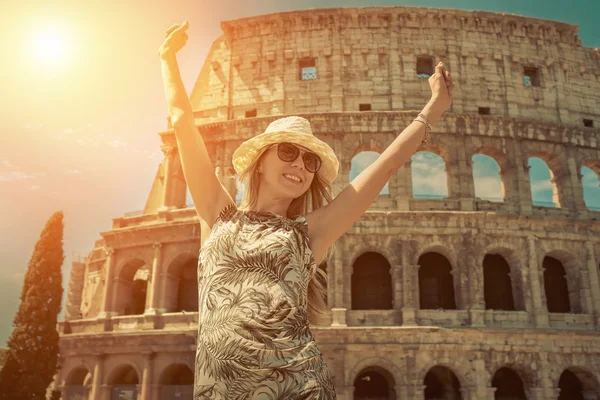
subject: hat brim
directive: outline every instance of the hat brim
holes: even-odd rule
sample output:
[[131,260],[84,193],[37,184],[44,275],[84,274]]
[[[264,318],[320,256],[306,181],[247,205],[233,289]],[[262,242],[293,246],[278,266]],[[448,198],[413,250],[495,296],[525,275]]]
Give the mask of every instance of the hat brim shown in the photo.
[[322,161],[322,165],[320,169],[317,173],[329,184],[333,182],[337,176],[339,168],[339,162],[332,148],[326,143],[312,135],[305,135],[294,132],[269,132],[257,135],[243,142],[235,151],[232,157],[232,161],[234,169],[238,175],[242,172],[252,163],[263,148],[276,143],[285,142],[293,143],[308,149],[319,155]]

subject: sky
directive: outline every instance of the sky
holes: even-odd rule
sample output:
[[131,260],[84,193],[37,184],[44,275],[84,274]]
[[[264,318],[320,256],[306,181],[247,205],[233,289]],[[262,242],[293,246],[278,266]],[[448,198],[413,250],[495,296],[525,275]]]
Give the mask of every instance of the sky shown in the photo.
[[[66,298],[71,259],[88,255],[101,232],[112,229],[112,219],[143,208],[162,156],[158,132],[166,129],[167,108],[162,85],[159,59],[156,52],[164,37],[165,30],[175,23],[189,22],[187,46],[177,55],[182,77],[189,93],[199,73],[211,44],[221,34],[220,21],[275,12],[315,8],[401,5],[495,11],[580,24],[580,37],[585,47],[600,47],[600,26],[595,18],[600,14],[600,2],[591,0],[553,1],[504,0],[500,1],[384,1],[288,0],[232,1],[152,0],[28,1],[6,0],[0,4],[0,45],[3,53],[0,65],[0,107],[2,111],[0,143],[0,262],[0,347],[4,346],[12,330],[12,321],[18,306],[24,275],[35,244],[48,218],[59,209],[65,213],[63,284]],[[477,164],[484,166],[478,172],[483,182],[476,186],[476,196],[493,198],[500,196],[496,162],[481,157]],[[443,179],[443,162],[430,152],[414,155],[414,171]],[[551,200],[545,169],[532,160],[534,200],[541,202]],[[415,193],[421,197],[445,195],[443,185],[430,185],[437,180],[416,180]],[[378,155],[366,154],[353,161],[352,177]],[[598,179],[590,172],[584,171],[584,182],[597,199]]]

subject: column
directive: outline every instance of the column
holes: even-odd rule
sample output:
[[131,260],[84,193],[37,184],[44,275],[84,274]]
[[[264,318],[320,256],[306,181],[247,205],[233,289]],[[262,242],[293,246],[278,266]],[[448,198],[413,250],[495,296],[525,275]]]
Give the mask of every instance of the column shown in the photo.
[[529,175],[528,160],[523,158],[520,141],[516,138],[512,143],[512,150],[516,173],[511,177],[517,181],[514,187],[518,190],[516,194],[509,196],[517,201],[521,214],[527,215],[531,215],[533,204],[531,196],[531,192]]
[[572,201],[570,201],[569,207],[572,212],[579,214],[583,214],[584,217],[587,217],[587,207],[584,200],[583,193],[583,186],[581,180],[581,174],[574,154],[576,151],[573,147],[567,146],[565,149],[567,153],[567,157],[568,177],[561,183],[568,183],[565,181],[570,180],[570,185],[572,193]]
[[392,263],[390,272],[392,281],[393,309],[396,310],[400,310],[404,307],[403,294],[403,269],[401,265],[396,258]]
[[175,153],[176,147],[168,145],[162,145],[161,148],[165,156],[165,164],[164,175],[163,190],[162,206],[157,209],[161,210],[168,209],[171,204],[171,197],[172,167],[172,158]]
[[475,197],[473,177],[472,164],[471,160],[467,160],[466,150],[467,142],[467,137],[463,136],[459,138],[456,138],[462,142],[456,148],[458,159],[457,165],[458,169],[458,174],[460,192],[459,193],[460,209],[463,211],[473,211],[475,208]]
[[402,326],[416,326],[416,310],[418,307],[418,301],[415,294],[418,289],[418,271],[420,266],[411,264],[410,256],[412,236],[410,235],[404,235],[399,243],[401,250],[402,285]]
[[549,318],[546,304],[544,304],[542,300],[546,296],[543,296],[541,282],[543,275],[539,263],[536,249],[537,245],[537,239],[534,235],[527,238],[528,244],[529,261],[527,271],[529,272],[531,288],[531,293],[533,306],[532,313],[535,319],[535,323],[536,327],[549,327]]
[[162,253],[161,251],[162,243],[154,243],[153,245],[154,253],[151,276],[151,284],[149,289],[149,294],[146,306],[145,314],[152,315],[158,315],[162,314],[163,310],[159,309],[160,291],[160,286],[159,271],[162,260]]
[[597,261],[595,257],[594,244],[592,241],[586,241],[585,246],[586,250],[587,268],[589,279],[589,283],[593,306],[593,312],[595,325],[598,330],[600,327],[600,285],[599,281],[597,265]]
[[334,295],[332,313],[332,326],[347,326],[346,319],[346,309],[344,306],[344,262],[343,255],[346,248],[345,241],[342,237],[336,243],[333,255],[333,262],[334,280],[333,278]]
[[105,285],[103,293],[102,304],[102,308],[97,318],[109,318],[114,313],[110,306],[111,304],[112,291],[115,257],[115,250],[111,247],[106,247],[104,250],[107,255],[105,281]]
[[463,255],[461,262],[467,268],[469,300],[468,304],[471,326],[474,327],[485,327],[485,303],[483,266],[474,262],[475,258],[469,256],[471,252],[477,253],[476,248],[476,239],[473,233],[470,233],[465,236]]
[[104,353],[95,353],[96,362],[94,368],[92,380],[91,394],[89,398],[93,400],[101,400],[101,385],[102,383],[105,357]]
[[396,399],[401,400],[409,400],[410,398],[408,393],[409,389],[408,385],[397,385],[394,387],[396,394]]
[[153,370],[153,360],[155,353],[153,352],[143,352],[144,363],[144,367],[142,375],[141,400],[153,400],[151,396],[151,389]]
[[535,388],[531,388],[525,391],[529,392],[527,394],[527,399],[536,400],[548,400],[544,392],[545,392],[544,388],[541,388],[537,387]]

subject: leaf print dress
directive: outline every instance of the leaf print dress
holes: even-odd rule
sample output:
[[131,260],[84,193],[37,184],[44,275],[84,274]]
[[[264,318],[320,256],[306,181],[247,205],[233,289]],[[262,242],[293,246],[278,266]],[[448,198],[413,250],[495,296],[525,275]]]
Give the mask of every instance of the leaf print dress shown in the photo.
[[198,263],[199,321],[195,364],[194,399],[255,399],[260,400],[283,399],[314,399],[325,400],[336,399],[333,383],[325,361],[310,332],[307,310],[307,287],[316,267],[308,240],[308,229],[305,216],[293,220],[269,212],[243,211],[231,203],[221,211],[208,238],[200,250]]

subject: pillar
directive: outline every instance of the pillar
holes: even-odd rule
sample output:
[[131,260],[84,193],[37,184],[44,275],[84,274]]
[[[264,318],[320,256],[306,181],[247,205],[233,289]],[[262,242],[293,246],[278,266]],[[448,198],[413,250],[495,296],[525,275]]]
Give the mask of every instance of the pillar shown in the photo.
[[517,193],[510,196],[510,197],[518,202],[520,213],[524,215],[532,215],[533,200],[532,202],[528,163],[528,159],[524,158],[519,140],[514,140],[512,143],[514,166],[517,173],[513,175],[512,179],[516,180],[516,185]]
[[104,353],[96,353],[95,356],[96,360],[94,367],[93,375],[92,380],[91,395],[88,397],[93,400],[101,400],[101,387],[103,378],[104,364],[106,357]]
[[151,352],[143,353],[144,362],[144,366],[142,374],[141,395],[141,400],[153,400],[152,395],[151,389],[153,370],[153,360],[155,353]]
[[593,242],[588,240],[585,243],[586,252],[587,268],[589,279],[588,283],[592,290],[590,290],[592,299],[594,322],[597,329],[600,329],[600,288],[598,273],[597,261],[595,257],[594,245]]
[[346,310],[344,303],[344,261],[343,256],[346,247],[344,239],[341,239],[336,242],[336,246],[333,253],[333,289],[334,291],[332,313],[332,326],[347,326],[346,321]]
[[527,238],[528,244],[528,271],[530,276],[531,292],[533,306],[532,313],[535,319],[535,326],[540,328],[549,327],[549,318],[546,304],[541,300],[545,298],[545,296],[542,292],[542,287],[541,283],[543,276],[543,272],[540,265],[537,254],[537,239],[534,235]]
[[416,326],[416,309],[418,308],[418,304],[415,293],[418,287],[418,272],[419,266],[418,264],[414,265],[410,263],[410,249],[412,236],[408,235],[400,241],[401,254],[402,298],[402,326]]
[[107,256],[106,266],[105,283],[102,300],[102,307],[100,312],[97,318],[110,318],[110,316],[114,314],[113,310],[111,309],[112,299],[113,277],[114,273],[115,255],[115,250],[111,247],[106,247],[105,252]]
[[173,146],[167,145],[162,145],[161,148],[165,156],[165,166],[164,175],[163,190],[162,207],[159,207],[159,209],[167,209],[172,206],[171,202],[172,194],[171,196],[172,186],[172,160],[174,155],[177,148]]
[[161,243],[154,243],[153,245],[154,253],[151,276],[151,283],[146,306],[145,314],[154,315],[159,315],[163,313],[164,309],[159,309],[161,280],[159,277],[159,271],[162,260]]

